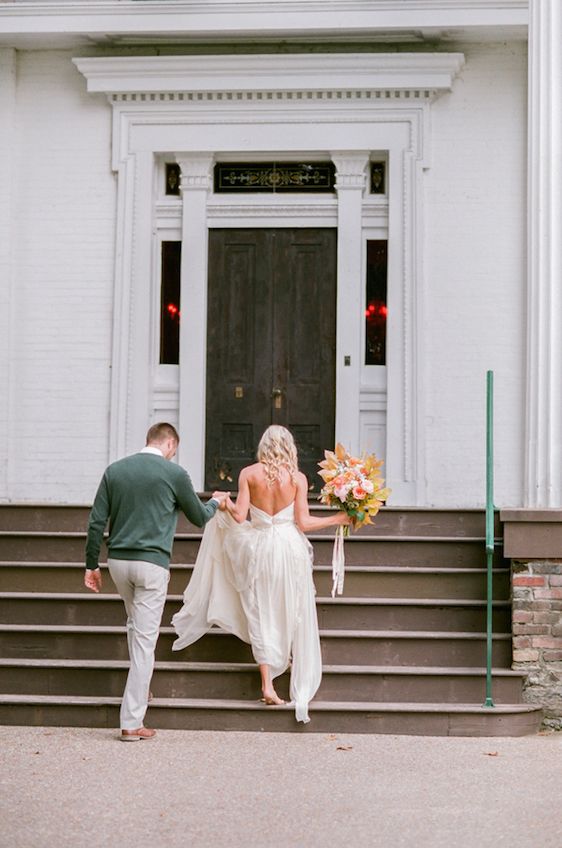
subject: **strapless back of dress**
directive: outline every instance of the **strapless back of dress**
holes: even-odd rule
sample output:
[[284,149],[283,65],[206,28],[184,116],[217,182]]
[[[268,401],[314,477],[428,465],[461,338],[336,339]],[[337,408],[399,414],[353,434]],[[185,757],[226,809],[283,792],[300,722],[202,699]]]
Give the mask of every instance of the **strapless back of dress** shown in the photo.
[[250,503],[250,516],[252,527],[256,529],[266,529],[272,527],[278,527],[286,525],[295,525],[294,510],[294,501],[273,515],[270,514]]

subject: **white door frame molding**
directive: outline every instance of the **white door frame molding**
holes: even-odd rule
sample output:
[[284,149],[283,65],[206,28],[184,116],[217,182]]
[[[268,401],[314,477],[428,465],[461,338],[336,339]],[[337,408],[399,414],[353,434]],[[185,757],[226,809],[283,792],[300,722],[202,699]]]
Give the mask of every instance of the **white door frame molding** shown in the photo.
[[[150,164],[156,156],[175,155],[183,170],[183,237],[193,246],[198,238],[193,277],[187,269],[181,273],[197,313],[196,353],[180,354],[180,422],[190,446],[182,455],[198,489],[204,486],[204,374],[196,377],[188,371],[205,363],[206,235],[212,157],[236,155],[248,160],[265,155],[332,157],[337,166],[338,225],[342,231],[340,241],[337,329],[338,380],[336,437],[354,451],[359,450],[360,378],[354,367],[362,358],[360,323],[363,283],[361,268],[361,236],[364,174],[371,153],[387,151],[389,163],[389,223],[388,416],[387,474],[395,505],[424,503],[423,432],[423,288],[421,239],[422,202],[421,175],[429,163],[431,101],[450,89],[465,60],[461,53],[379,54],[299,54],[279,56],[115,57],[72,60],[87,80],[89,91],[106,93],[113,108],[113,166],[119,175],[115,298],[114,373],[111,404],[111,458],[138,448],[139,432],[147,422],[146,390],[141,386],[143,368],[147,386],[151,372],[141,334],[148,332],[143,304],[150,258],[145,256],[155,204]],[[204,184],[189,185],[189,173],[194,161],[205,162]],[[182,338],[186,341],[188,320],[183,319]],[[343,354],[351,356],[351,367],[343,365]],[[193,336],[182,347],[193,345]]]

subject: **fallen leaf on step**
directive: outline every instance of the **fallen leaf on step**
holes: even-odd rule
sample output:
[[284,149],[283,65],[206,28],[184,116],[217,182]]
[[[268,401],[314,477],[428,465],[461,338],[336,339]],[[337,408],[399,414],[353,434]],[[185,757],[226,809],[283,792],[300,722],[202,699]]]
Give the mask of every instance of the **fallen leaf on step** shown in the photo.
[[337,745],[336,750],[340,750],[345,751],[352,750],[353,746],[349,745],[350,746],[338,746]]
[[483,752],[485,756],[495,757],[499,756],[498,750],[493,752]]

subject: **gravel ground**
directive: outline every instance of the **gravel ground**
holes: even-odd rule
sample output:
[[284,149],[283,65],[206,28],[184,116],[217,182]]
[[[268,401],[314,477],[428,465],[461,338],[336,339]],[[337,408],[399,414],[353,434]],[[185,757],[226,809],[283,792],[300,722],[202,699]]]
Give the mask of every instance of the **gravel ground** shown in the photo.
[[506,739],[405,737],[377,735],[278,734],[160,731],[155,740],[123,745],[112,732],[97,729],[0,727],[0,848],[203,848],[282,846],[286,848],[402,848],[502,848],[562,848],[562,734]]

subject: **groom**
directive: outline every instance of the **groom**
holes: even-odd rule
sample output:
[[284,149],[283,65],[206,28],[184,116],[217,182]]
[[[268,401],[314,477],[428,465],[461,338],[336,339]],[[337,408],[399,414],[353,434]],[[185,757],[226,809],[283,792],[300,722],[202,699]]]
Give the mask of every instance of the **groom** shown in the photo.
[[127,631],[130,665],[120,713],[121,740],[126,741],[154,738],[156,731],[143,726],[149,695],[149,687],[154,665],[154,654],[169,581],[169,564],[179,508],[195,526],[202,527],[213,515],[227,493],[215,492],[206,505],[196,495],[186,470],[170,461],[176,453],[180,437],[174,427],[166,422],[152,425],[147,434],[146,447],[138,453],[112,463],[106,470],[99,486],[90,515],[86,545],[86,569],[84,581],[87,588],[99,593],[102,583],[99,559],[104,530],[109,519],[108,566],[112,578],[124,602],[127,614]]

